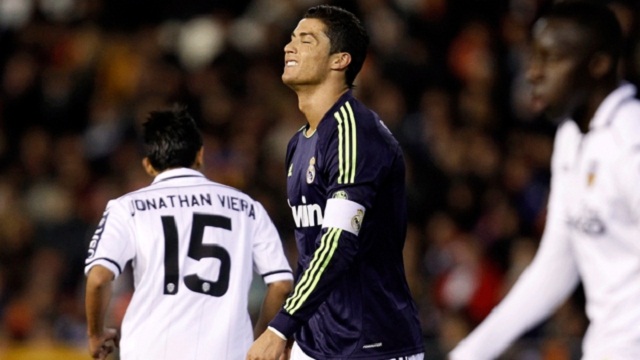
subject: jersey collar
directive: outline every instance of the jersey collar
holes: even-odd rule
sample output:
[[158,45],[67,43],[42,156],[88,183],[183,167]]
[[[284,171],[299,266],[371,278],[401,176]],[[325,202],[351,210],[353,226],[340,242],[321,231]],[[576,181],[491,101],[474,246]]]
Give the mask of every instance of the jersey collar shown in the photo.
[[169,180],[177,178],[194,177],[199,177],[203,178],[204,176],[203,174],[196,170],[188,168],[176,168],[172,169],[166,170],[156,176],[153,181],[153,184],[160,182]]
[[625,82],[607,96],[599,106],[589,126],[589,130],[597,128],[609,126],[612,122],[616,111],[622,103],[634,98],[636,93],[636,89],[634,85]]

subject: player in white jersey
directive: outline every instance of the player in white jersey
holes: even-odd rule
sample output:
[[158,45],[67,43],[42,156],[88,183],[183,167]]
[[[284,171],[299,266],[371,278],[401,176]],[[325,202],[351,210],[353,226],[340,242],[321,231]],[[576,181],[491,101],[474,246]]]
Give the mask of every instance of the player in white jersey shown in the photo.
[[238,190],[209,180],[196,170],[202,163],[203,152],[201,136],[192,118],[183,110],[152,112],[143,127],[147,153],[143,161],[144,169],[155,178],[151,185],[110,201],[90,244],[85,271],[87,275],[86,304],[90,354],[97,359],[105,359],[119,339],[116,330],[105,328],[105,313],[109,300],[112,280],[120,275],[127,262],[132,261],[135,290],[122,324],[121,360],[162,360],[243,359],[254,338],[248,311],[248,294],[254,270],[263,277],[267,290],[259,319],[254,330],[256,334],[262,333],[291,290],[293,277],[275,227],[261,204]]
[[533,35],[533,55],[528,72],[537,104],[554,118],[562,121],[556,134],[552,164],[552,179],[546,226],[539,249],[532,263],[521,276],[507,296],[479,326],[450,353],[450,360],[474,360],[495,359],[515,340],[526,331],[550,315],[574,290],[582,279],[586,298],[586,312],[590,323],[583,341],[582,360],[640,360],[640,102],[635,98],[636,90],[633,85],[619,82],[617,66],[622,42],[621,31],[615,17],[606,6],[579,2],[565,2],[558,4],[535,24]]

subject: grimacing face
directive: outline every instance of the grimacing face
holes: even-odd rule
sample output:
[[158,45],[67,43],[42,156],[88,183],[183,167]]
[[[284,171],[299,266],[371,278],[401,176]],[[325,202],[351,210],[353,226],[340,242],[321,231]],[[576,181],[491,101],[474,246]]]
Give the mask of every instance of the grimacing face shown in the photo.
[[588,44],[588,40],[577,25],[568,20],[543,18],[535,24],[533,32],[532,53],[526,76],[532,87],[532,98],[535,110],[544,112],[554,120],[570,116],[572,112],[586,101],[585,93],[588,85],[588,63],[590,50]]
[[290,42],[284,47],[285,57],[285,62],[282,77],[283,82],[294,90],[300,86],[320,84],[328,75],[330,71],[330,41],[325,32],[326,26],[320,19],[302,19],[292,33]]

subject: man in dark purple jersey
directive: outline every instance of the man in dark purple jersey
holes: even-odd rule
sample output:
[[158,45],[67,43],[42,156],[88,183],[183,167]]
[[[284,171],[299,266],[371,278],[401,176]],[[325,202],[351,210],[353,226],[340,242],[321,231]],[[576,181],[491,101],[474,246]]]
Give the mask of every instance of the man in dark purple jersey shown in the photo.
[[424,359],[423,341],[415,305],[406,282],[402,254],[406,230],[405,167],[401,148],[377,115],[352,96],[353,82],[365,59],[369,37],[360,22],[353,14],[337,7],[323,5],[310,8],[291,35],[291,40],[285,47],[285,64],[282,81],[297,93],[300,108],[308,123],[294,135],[289,144],[286,157],[287,177],[287,194],[296,227],[295,233],[299,254],[295,289],[268,328],[256,341],[250,350],[247,359],[276,359],[284,353],[287,340],[295,338],[290,359]]

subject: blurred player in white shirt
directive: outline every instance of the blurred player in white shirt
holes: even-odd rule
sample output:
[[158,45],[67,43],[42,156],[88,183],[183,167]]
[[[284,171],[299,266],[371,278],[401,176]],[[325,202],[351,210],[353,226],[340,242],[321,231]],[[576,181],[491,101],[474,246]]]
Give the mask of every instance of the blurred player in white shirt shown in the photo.
[[267,288],[260,316],[254,330],[256,334],[262,333],[291,290],[293,276],[276,229],[262,205],[238,190],[209,180],[196,170],[203,162],[202,139],[194,121],[185,110],[152,112],[144,126],[146,153],[143,163],[145,169],[154,179],[151,185],[110,201],[91,241],[85,269],[87,275],[86,304],[90,355],[96,359],[105,359],[119,340],[117,329],[105,328],[105,314],[110,298],[112,281],[120,275],[127,262],[132,261],[135,290],[123,321],[120,357],[124,360],[154,359],[158,360],[243,359],[254,338],[248,311],[248,294],[254,270],[262,276]]
[[640,360],[640,102],[635,98],[636,88],[619,80],[617,67],[622,46],[621,30],[614,15],[605,5],[575,1],[557,4],[536,23],[533,32],[533,51],[528,73],[536,103],[551,117],[561,121],[556,135],[552,160],[551,190],[545,231],[536,257],[506,297],[480,325],[450,353],[450,360],[476,360],[495,359],[517,338],[550,315],[575,289],[582,279],[586,297],[586,312],[590,322],[583,344],[583,360]]

